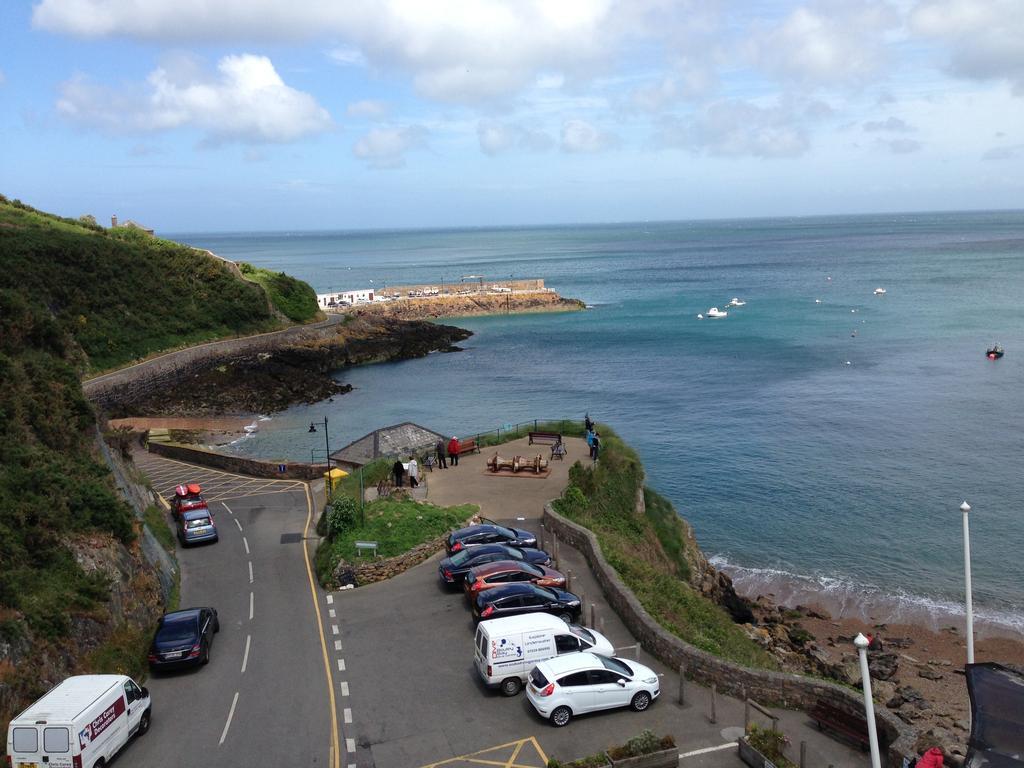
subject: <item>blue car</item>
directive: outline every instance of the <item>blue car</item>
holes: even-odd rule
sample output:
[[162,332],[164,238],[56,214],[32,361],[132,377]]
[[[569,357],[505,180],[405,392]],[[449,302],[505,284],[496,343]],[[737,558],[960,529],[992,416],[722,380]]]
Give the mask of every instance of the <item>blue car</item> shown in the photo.
[[219,631],[219,620],[216,609],[208,607],[181,610],[166,614],[160,619],[148,652],[148,662],[151,670],[172,669],[187,666],[208,664],[214,634]]
[[198,543],[209,542],[215,542],[219,540],[218,532],[213,517],[208,508],[201,508],[182,512],[178,520],[178,537],[183,547]]

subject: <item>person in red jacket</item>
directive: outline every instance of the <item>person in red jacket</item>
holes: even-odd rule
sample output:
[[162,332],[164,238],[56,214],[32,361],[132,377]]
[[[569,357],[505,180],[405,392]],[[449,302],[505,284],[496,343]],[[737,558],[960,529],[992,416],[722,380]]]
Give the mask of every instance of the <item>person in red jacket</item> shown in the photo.
[[453,467],[458,465],[459,453],[459,442],[457,437],[453,436],[448,444],[448,453],[450,458],[451,466]]

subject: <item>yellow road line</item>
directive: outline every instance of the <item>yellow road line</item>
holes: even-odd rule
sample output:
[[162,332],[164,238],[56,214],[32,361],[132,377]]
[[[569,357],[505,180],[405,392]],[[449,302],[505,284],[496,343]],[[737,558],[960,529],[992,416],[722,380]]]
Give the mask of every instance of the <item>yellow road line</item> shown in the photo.
[[[547,765],[548,759],[534,736],[487,748],[471,753],[450,758],[423,766],[423,768],[436,768],[457,763],[469,763],[477,765],[496,766],[500,768],[542,768]],[[541,761],[539,766],[528,765],[516,762],[522,749],[528,742],[532,745]],[[508,759],[487,759],[481,756],[504,749],[510,747],[515,747]]]
[[310,488],[307,482],[305,489],[307,504],[307,518],[303,534],[303,555],[311,592],[311,596],[318,629],[329,697],[331,730],[332,739],[330,761],[331,768],[340,768],[340,755],[339,732],[337,717],[337,708],[332,676],[324,631],[323,622],[320,611],[315,584],[311,567],[306,539],[311,521],[313,506]]

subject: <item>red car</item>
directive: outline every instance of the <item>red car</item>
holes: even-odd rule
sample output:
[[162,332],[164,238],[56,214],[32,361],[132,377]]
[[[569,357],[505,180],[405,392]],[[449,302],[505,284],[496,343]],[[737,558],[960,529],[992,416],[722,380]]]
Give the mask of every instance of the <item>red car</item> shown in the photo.
[[463,583],[466,597],[471,604],[480,593],[486,590],[521,582],[531,582],[539,586],[564,588],[566,581],[564,575],[554,569],[524,561],[503,560],[483,564],[472,569],[467,574]]
[[200,485],[197,484],[179,485],[175,488],[175,493],[170,502],[172,515],[177,520],[183,512],[192,510],[208,508],[208,504],[201,494],[202,490]]

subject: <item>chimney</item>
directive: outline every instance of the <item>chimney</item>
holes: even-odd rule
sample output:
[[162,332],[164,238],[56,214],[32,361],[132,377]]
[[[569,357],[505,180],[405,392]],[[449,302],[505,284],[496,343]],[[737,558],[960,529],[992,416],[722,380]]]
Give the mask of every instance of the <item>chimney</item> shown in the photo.
[[117,217],[116,215],[112,215],[111,220],[111,227],[115,229],[118,225]]

